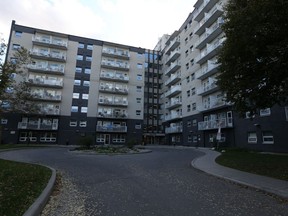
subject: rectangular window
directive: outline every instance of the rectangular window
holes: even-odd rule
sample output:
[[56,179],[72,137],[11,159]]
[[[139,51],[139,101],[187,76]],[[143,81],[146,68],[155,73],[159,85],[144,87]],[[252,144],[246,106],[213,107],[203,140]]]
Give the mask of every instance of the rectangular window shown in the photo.
[[188,50],[186,50],[185,53],[185,57],[189,56],[188,55]]
[[198,140],[197,135],[193,135],[193,143],[197,143]]
[[193,44],[190,48],[190,53],[193,52],[194,49]]
[[91,68],[85,68],[84,73],[87,74],[91,74]]
[[143,64],[139,63],[137,63],[137,67],[138,69],[142,69],[143,68]]
[[189,67],[189,63],[186,63],[186,68],[188,71]]
[[274,139],[273,135],[271,131],[263,131],[262,134],[263,144],[274,144]]
[[70,127],[76,127],[77,125],[77,121],[75,120],[70,120],[70,125],[69,123]]
[[79,122],[79,126],[82,127],[86,127],[87,125],[87,121],[80,120],[82,121]]
[[93,45],[92,44],[88,44],[87,47],[88,50],[93,50]]
[[89,96],[89,94],[82,94],[82,99],[88,100]]
[[84,81],[83,84],[83,86],[89,87],[90,85],[90,81]]
[[3,124],[3,125],[8,123],[8,119],[1,119],[1,124]]
[[15,37],[21,37],[22,36],[22,32],[18,31],[15,32]]
[[81,80],[74,80],[74,85],[79,86],[81,85]]
[[78,112],[78,106],[72,106],[71,108],[71,112]]
[[191,81],[194,80],[195,80],[195,73],[192,73],[191,76]]
[[260,116],[270,116],[271,114],[271,112],[270,108],[265,108],[267,109],[260,109]]
[[76,67],[75,72],[80,73],[82,72],[82,68],[78,67]]
[[92,56],[86,56],[86,61],[87,61],[91,62],[92,60]]
[[83,49],[84,47],[84,43],[79,42],[78,44],[78,48],[79,48]]
[[87,107],[81,107],[81,113],[87,113],[88,109]]
[[193,126],[197,126],[197,119],[193,119],[192,124]]
[[142,87],[140,86],[136,86],[136,91],[138,92],[142,92]]
[[194,88],[191,89],[191,94],[194,95],[196,94],[196,89]]
[[77,55],[77,58],[75,59],[82,61],[83,59],[83,55]]
[[141,110],[136,110],[136,115],[139,115],[137,116],[141,115]]
[[187,93],[187,97],[190,97],[190,90],[188,90]]
[[141,123],[136,123],[135,125],[135,129],[141,129]]
[[141,98],[136,98],[136,102],[139,103],[141,103]]
[[21,48],[22,47],[18,44],[13,44],[13,50],[17,50]]
[[190,77],[188,75],[186,78],[187,83],[191,82],[190,81]]
[[191,127],[191,121],[187,121],[187,127]]
[[256,132],[248,132],[248,143],[253,144],[257,143],[257,136]]
[[190,112],[191,110],[191,105],[187,105],[187,112]]
[[191,142],[192,142],[192,135],[188,135],[188,140],[186,141]]
[[192,110],[195,111],[196,109],[196,103],[193,103],[192,106]]
[[77,93],[73,93],[73,99],[79,99],[79,95],[81,94]]
[[137,80],[140,81],[142,80],[142,75],[141,74],[137,74]]
[[190,62],[190,66],[193,66],[194,64],[194,59],[191,59]]

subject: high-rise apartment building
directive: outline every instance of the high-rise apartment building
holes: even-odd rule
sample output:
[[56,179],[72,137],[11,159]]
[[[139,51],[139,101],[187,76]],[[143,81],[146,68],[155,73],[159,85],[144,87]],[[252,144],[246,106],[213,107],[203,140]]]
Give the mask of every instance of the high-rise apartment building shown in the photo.
[[37,98],[36,102],[41,106],[42,115],[34,115],[8,114],[2,118],[3,142],[21,143],[26,142],[69,144],[76,144],[79,137],[92,136],[95,144],[123,144],[133,139],[136,143],[198,146],[211,147],[217,144],[238,147],[247,147],[270,151],[288,151],[288,146],[285,135],[288,130],[288,107],[281,107],[277,106],[261,110],[252,118],[241,118],[233,109],[233,105],[225,102],[225,94],[216,84],[218,73],[217,54],[225,38],[221,28],[223,21],[223,7],[228,0],[199,0],[194,4],[194,9],[189,15],[180,28],[170,35],[164,35],[159,41],[154,50],[151,50],[65,34],[18,25],[12,21],[7,57],[10,61],[14,50],[22,46],[31,51],[33,62],[27,66],[27,75],[26,80],[30,85],[33,93]]

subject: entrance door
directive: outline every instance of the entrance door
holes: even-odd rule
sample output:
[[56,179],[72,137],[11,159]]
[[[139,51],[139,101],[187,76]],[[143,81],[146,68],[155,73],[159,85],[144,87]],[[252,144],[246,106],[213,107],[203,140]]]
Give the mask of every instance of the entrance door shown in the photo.
[[109,145],[110,143],[110,134],[104,134],[104,144]]

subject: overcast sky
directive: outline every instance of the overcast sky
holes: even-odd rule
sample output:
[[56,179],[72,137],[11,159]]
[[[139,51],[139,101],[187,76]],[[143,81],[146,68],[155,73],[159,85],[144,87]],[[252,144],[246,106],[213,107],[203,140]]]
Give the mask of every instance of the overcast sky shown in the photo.
[[91,38],[129,45],[139,47],[153,49],[159,38],[164,34],[171,34],[174,30],[178,30],[193,9],[196,0],[0,0],[0,33],[7,44],[12,20],[15,20],[17,24],[69,34]]

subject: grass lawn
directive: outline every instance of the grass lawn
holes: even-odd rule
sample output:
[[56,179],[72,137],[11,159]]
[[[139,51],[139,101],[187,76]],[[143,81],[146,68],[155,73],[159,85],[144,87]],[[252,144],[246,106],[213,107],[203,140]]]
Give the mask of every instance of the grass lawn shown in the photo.
[[16,148],[24,148],[37,147],[41,147],[41,145],[29,144],[0,144],[0,150],[3,149],[1,150]]
[[50,169],[37,165],[32,165],[28,164],[9,161],[4,160],[0,159],[0,216],[22,216],[25,212],[38,197],[46,186],[49,180],[52,173]]
[[279,179],[288,181],[288,155],[268,154],[253,152],[246,150],[237,150],[229,149],[215,160],[216,162],[221,165],[240,170],[252,173],[271,177]]

